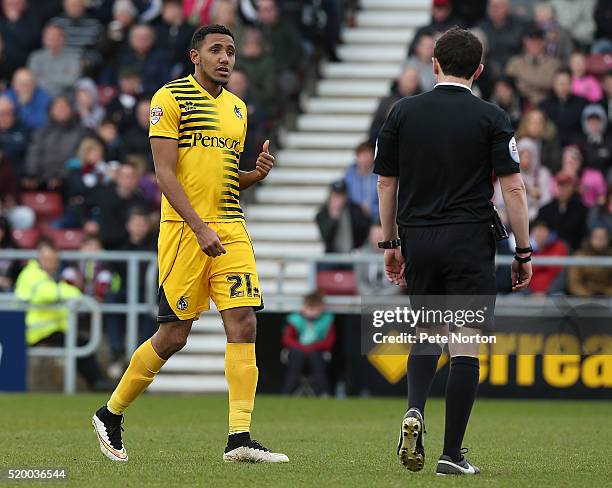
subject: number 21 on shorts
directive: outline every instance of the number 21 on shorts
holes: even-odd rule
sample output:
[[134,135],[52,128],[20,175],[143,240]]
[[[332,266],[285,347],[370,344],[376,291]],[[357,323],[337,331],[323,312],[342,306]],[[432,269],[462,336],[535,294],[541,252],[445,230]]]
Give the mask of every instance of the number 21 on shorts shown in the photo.
[[230,288],[229,292],[230,298],[253,297],[259,297],[260,295],[259,289],[255,286],[253,286],[251,274],[247,273],[242,274],[233,274],[227,275],[226,279],[230,284]]

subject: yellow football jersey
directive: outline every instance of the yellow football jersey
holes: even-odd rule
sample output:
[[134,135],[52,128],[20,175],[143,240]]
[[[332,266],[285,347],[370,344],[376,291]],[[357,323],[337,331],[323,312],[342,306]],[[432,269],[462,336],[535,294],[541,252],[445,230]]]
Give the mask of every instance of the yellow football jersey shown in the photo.
[[[195,79],[192,75],[171,82],[159,89],[152,98],[151,104],[149,136],[170,138],[178,140],[178,159],[176,172],[177,178],[191,204],[200,217],[207,222],[218,222],[244,220],[243,213],[239,203],[239,180],[238,167],[240,155],[243,151],[247,127],[247,112],[245,102],[223,88],[217,99],[210,95]],[[183,219],[163,195],[161,207],[161,221],[182,221]]]

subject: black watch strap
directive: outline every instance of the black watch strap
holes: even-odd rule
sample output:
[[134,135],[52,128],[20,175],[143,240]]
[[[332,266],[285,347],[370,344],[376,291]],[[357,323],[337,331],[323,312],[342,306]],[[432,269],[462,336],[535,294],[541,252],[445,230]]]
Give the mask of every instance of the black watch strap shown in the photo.
[[392,240],[378,242],[378,248],[385,249],[393,249],[401,246],[401,239],[397,238]]
[[[531,255],[530,255],[526,257],[521,257],[515,254],[513,259],[520,263],[526,263],[531,261]],[[526,251],[519,251],[522,252],[528,252]]]
[[533,250],[531,246],[523,248],[521,247],[515,247],[515,252],[518,253],[532,253],[533,251]]

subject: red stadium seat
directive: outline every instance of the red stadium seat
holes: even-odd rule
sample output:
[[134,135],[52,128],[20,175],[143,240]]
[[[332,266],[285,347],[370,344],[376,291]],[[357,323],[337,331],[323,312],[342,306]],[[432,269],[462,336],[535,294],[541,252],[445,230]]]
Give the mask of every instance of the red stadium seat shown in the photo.
[[84,234],[81,229],[50,229],[47,234],[53,241],[58,248],[62,250],[76,250],[80,248]]
[[20,230],[13,230],[12,235],[13,239],[18,247],[22,249],[34,249],[36,246],[41,234],[37,228],[30,228],[32,229]]
[[322,270],[317,273],[317,290],[324,295],[356,295],[358,292],[355,275],[353,270]]
[[62,199],[59,193],[51,192],[26,192],[21,195],[22,204],[33,209],[38,219],[47,220],[60,217],[63,212],[63,206]]

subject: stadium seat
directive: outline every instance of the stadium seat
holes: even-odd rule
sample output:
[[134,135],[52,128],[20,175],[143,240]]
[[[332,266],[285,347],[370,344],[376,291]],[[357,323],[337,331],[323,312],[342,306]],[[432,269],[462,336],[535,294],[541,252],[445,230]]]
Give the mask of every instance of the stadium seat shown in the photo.
[[50,229],[47,234],[53,241],[58,248],[62,250],[76,250],[80,248],[83,238],[84,232],[80,229]]
[[33,249],[35,248],[41,233],[37,228],[30,228],[32,229],[18,230],[13,230],[12,235],[13,239],[18,247],[22,249]]
[[336,270],[322,270],[317,273],[317,288],[323,295],[346,295],[346,296],[358,294],[357,285],[355,275],[353,270],[347,270],[340,269]]
[[26,192],[21,195],[22,204],[33,209],[38,219],[44,221],[60,217],[63,212],[63,205],[61,196],[59,193],[51,192]]

